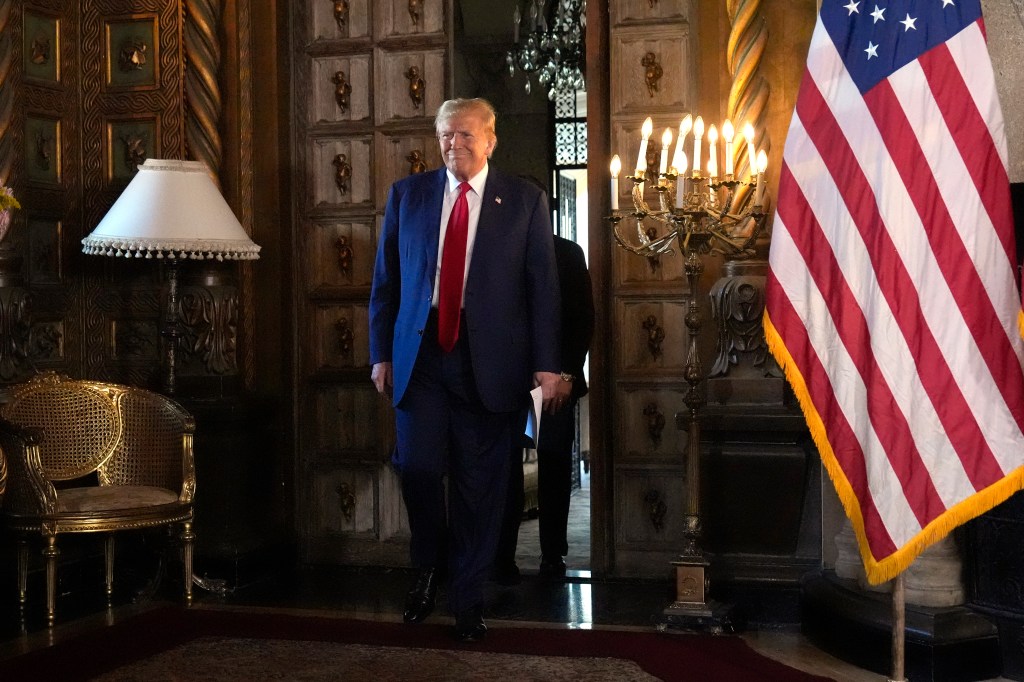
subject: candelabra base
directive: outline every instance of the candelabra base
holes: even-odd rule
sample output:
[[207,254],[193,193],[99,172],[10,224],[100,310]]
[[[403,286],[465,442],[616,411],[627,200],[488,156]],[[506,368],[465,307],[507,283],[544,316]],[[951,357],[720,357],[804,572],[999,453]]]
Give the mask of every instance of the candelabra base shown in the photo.
[[680,557],[674,564],[676,573],[676,600],[663,610],[664,626],[692,630],[698,630],[718,634],[735,631],[735,626],[732,616],[733,606],[707,598],[708,584],[706,573],[709,563],[702,555]]
[[732,604],[727,604],[714,600],[710,600],[701,604],[693,604],[686,602],[675,602],[666,607],[662,612],[663,620],[659,627],[660,630],[677,629],[715,634],[724,634],[736,632],[737,626],[733,614],[734,608]]

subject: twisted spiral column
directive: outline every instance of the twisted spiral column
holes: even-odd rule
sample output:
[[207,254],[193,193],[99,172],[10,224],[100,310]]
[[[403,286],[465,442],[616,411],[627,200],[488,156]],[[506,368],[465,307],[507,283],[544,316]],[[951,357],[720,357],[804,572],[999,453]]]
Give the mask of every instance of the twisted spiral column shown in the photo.
[[[727,106],[727,117],[737,124],[740,133],[744,124],[750,122],[758,133],[754,142],[756,149],[770,150],[770,139],[766,126],[768,100],[770,95],[770,85],[758,72],[767,43],[768,33],[764,18],[760,13],[761,0],[725,0],[731,27],[726,49],[727,69],[732,79]],[[734,166],[738,178],[744,178],[754,167],[756,159],[748,159],[746,144],[735,144],[734,149]],[[745,204],[745,197],[737,196],[737,207]],[[749,194],[749,188],[744,188],[744,194]]]
[[219,130],[219,123],[223,108],[222,98],[216,77],[221,63],[221,53],[217,38],[222,9],[220,0],[185,0],[184,44],[185,50],[185,94],[187,113],[185,124],[186,145],[191,158],[206,163],[215,181],[219,182],[223,151],[223,145]]
[[15,87],[14,68],[14,36],[16,23],[12,21],[12,12],[15,0],[0,0],[0,185],[6,185],[10,182],[15,158],[17,156],[14,151],[15,137],[21,136],[13,134],[14,112],[14,91]]

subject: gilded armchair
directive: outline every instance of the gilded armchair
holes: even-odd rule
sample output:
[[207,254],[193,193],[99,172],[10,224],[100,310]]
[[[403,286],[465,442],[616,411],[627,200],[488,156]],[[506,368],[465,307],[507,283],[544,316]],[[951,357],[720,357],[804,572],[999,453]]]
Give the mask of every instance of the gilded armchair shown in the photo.
[[137,388],[99,382],[74,380],[48,372],[16,387],[9,402],[0,409],[0,447],[7,456],[8,478],[3,510],[8,527],[20,535],[18,554],[19,601],[23,610],[26,603],[29,541],[38,534],[44,540],[48,623],[54,624],[56,602],[57,536],[63,533],[105,532],[106,592],[111,599],[113,588],[114,532],[160,526],[181,527],[186,602],[192,602],[193,511],[195,476],[192,446],[195,421],[179,404],[161,395]]

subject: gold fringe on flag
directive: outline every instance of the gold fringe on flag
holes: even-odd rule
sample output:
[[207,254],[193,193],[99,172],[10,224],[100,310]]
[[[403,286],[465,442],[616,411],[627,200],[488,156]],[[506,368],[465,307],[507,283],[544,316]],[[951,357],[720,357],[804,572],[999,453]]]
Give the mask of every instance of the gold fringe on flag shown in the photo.
[[[854,530],[867,579],[872,584],[880,584],[892,579],[906,569],[928,547],[944,538],[956,527],[984,513],[1004,501],[1024,487],[1024,466],[1014,470],[999,481],[956,504],[931,522],[909,541],[892,554],[879,560],[872,555],[867,540],[861,506],[834,453],[823,422],[810,397],[804,378],[766,312],[763,317],[764,334],[769,350],[783,371],[798,400],[814,442]],[[1017,319],[1024,335],[1024,313]]]

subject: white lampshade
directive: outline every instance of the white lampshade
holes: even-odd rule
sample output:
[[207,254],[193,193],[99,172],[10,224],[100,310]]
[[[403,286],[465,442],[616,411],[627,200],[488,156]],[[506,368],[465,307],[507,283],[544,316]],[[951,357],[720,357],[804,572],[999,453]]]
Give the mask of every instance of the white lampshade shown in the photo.
[[260,247],[251,241],[211,178],[205,165],[198,161],[147,159],[108,212],[89,236],[82,240],[84,254],[154,258],[237,260],[258,259]]

